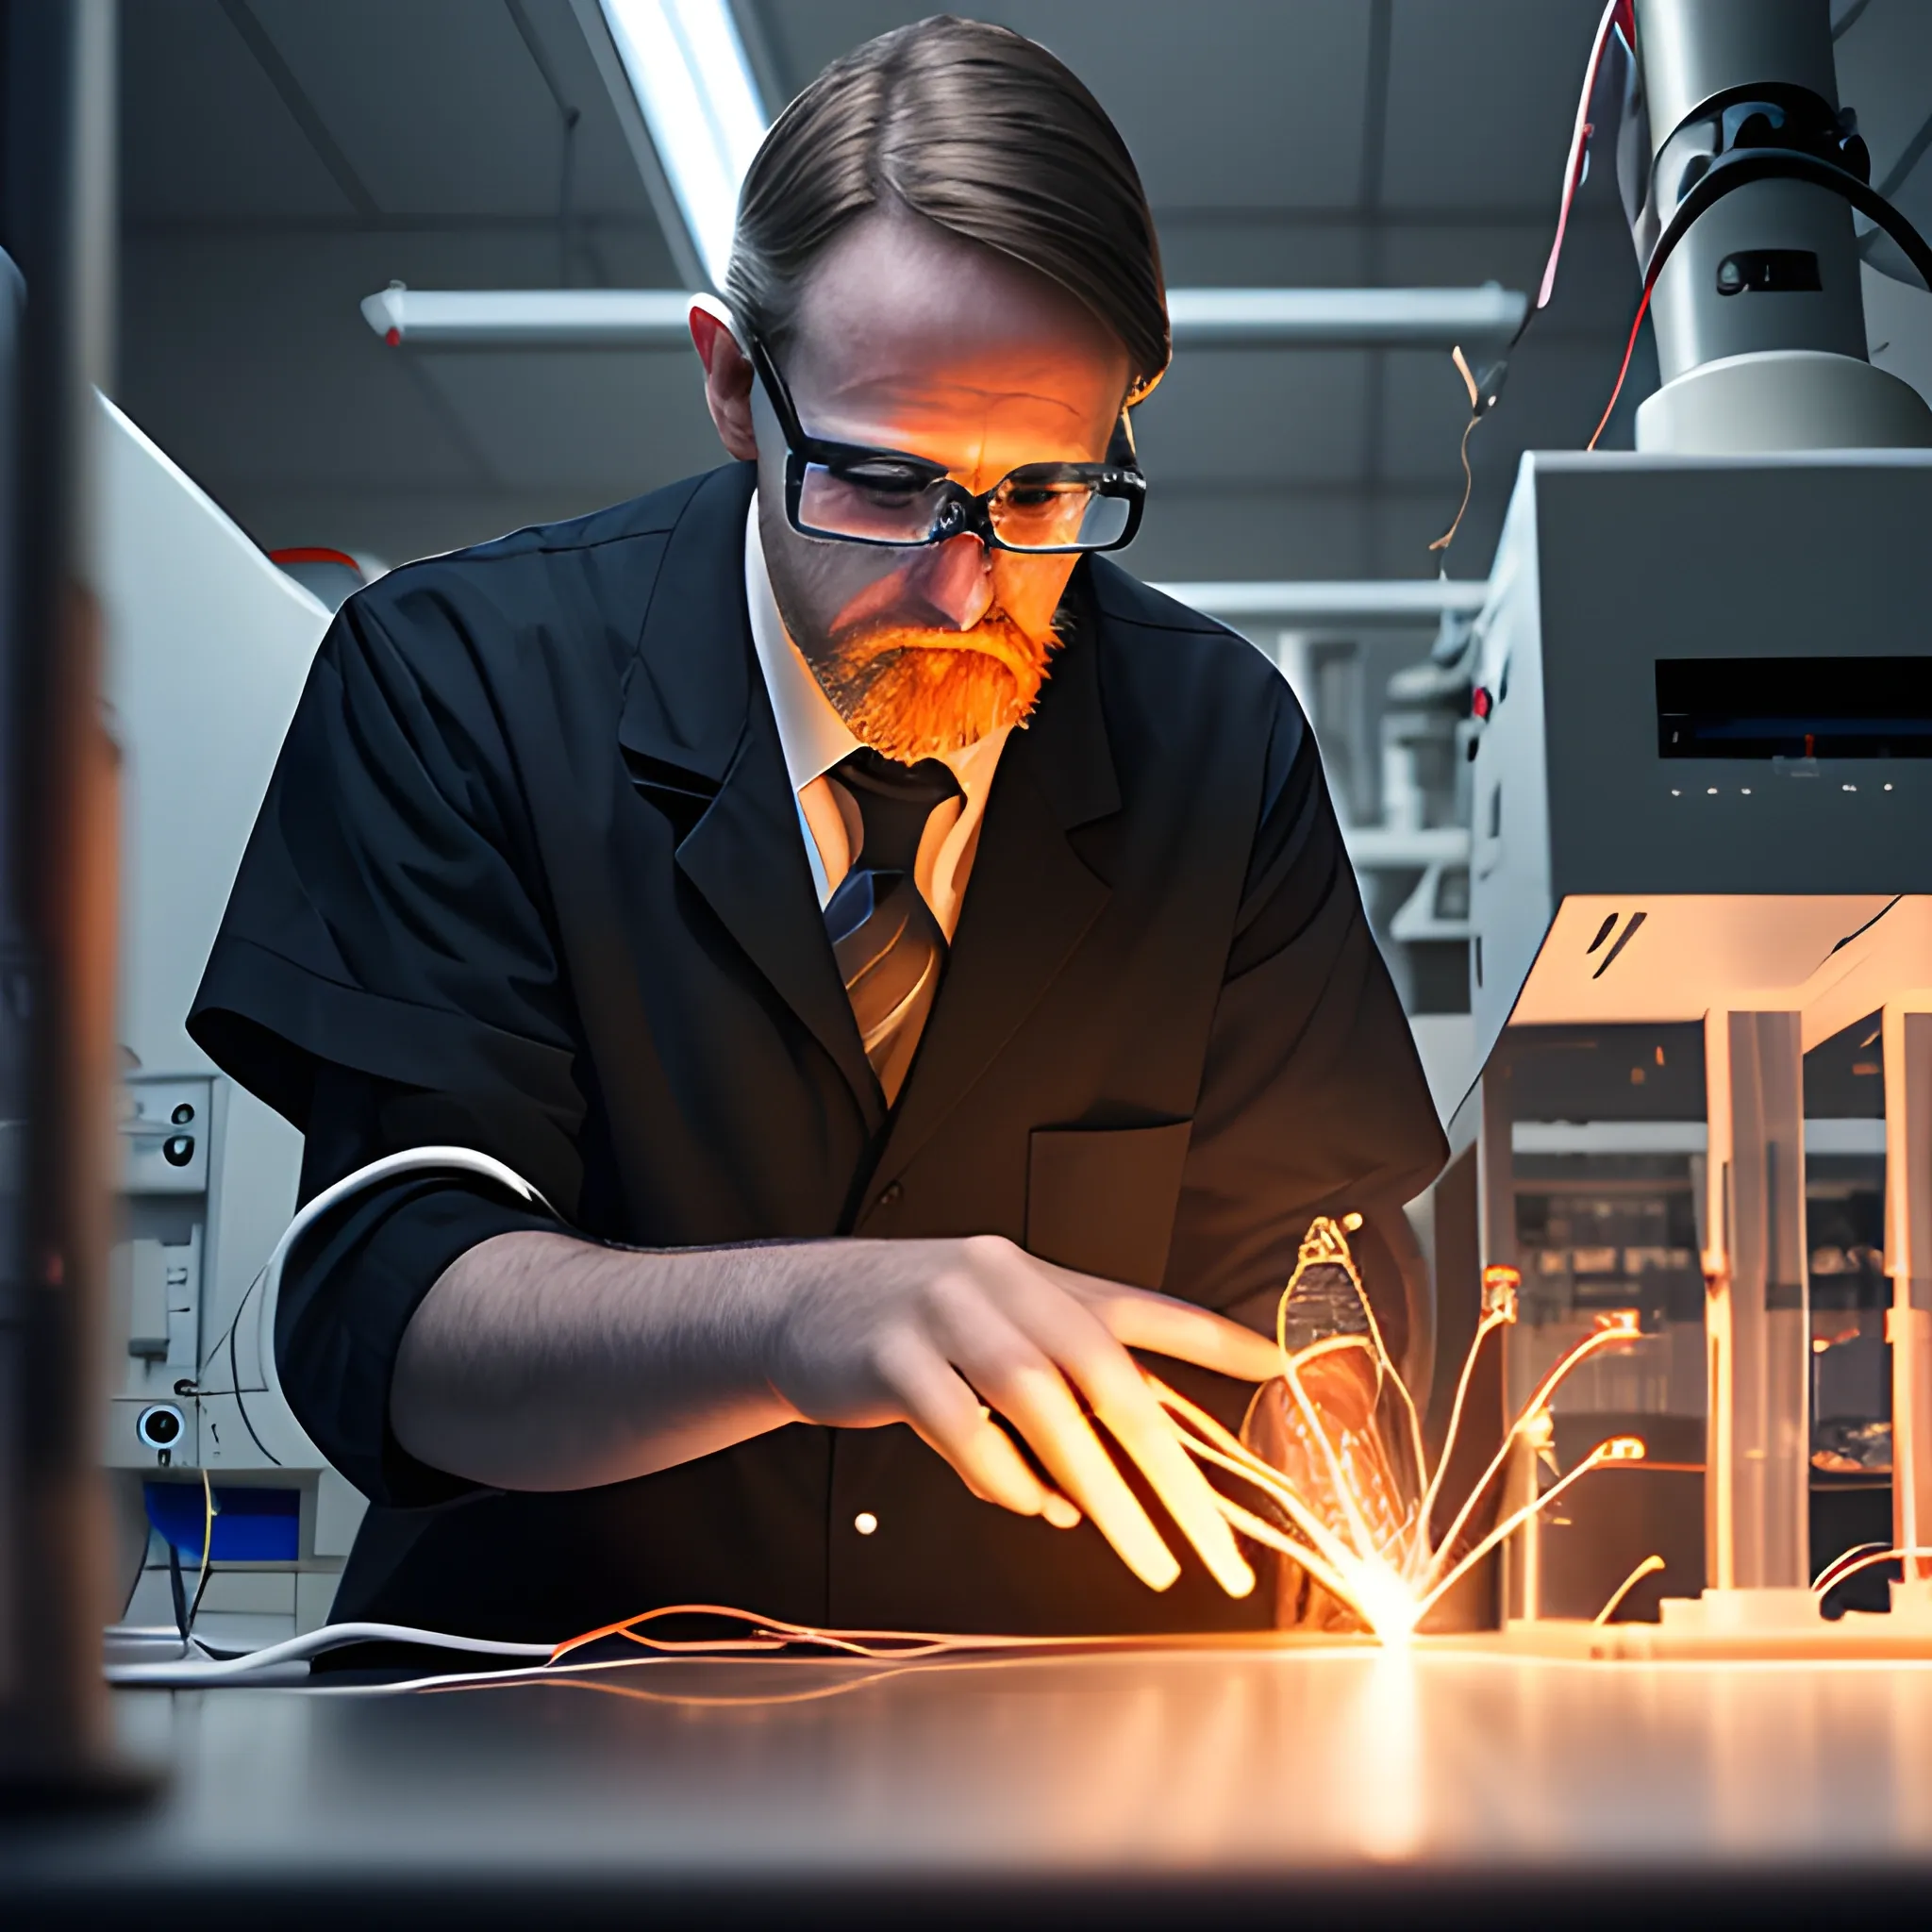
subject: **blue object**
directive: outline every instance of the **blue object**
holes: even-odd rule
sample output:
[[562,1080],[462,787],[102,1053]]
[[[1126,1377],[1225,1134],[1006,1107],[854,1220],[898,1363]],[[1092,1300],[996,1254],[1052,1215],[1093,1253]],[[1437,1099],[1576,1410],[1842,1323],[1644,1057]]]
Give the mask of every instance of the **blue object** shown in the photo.
[[[215,1509],[210,1561],[294,1561],[299,1556],[300,1493],[298,1490],[215,1486],[213,1491]],[[143,1485],[146,1512],[152,1527],[175,1549],[183,1563],[200,1564],[206,1507],[200,1484],[147,1482]]]

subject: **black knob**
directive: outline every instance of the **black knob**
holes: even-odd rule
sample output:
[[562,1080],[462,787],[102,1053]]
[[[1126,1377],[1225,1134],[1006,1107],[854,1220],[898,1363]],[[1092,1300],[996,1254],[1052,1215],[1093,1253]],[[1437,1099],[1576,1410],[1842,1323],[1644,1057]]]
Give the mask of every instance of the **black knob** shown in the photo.
[[187,1165],[192,1158],[195,1144],[192,1137],[186,1135],[175,1135],[167,1139],[163,1143],[161,1151],[164,1158],[168,1163],[177,1168]]
[[177,1105],[172,1111],[171,1120],[174,1124],[184,1125],[192,1122],[194,1117],[194,1109],[192,1104],[184,1102]]

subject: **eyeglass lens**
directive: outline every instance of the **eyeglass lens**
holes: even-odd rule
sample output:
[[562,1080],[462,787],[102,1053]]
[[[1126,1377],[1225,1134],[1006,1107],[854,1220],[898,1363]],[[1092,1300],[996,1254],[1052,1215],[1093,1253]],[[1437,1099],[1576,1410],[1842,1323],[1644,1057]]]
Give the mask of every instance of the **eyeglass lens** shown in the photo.
[[[798,514],[802,525],[826,534],[885,543],[922,544],[942,530],[949,508],[960,500],[947,481],[879,475],[808,463],[803,470]],[[1046,550],[1097,547],[1115,541],[1125,529],[1131,507],[1125,499],[1102,494],[1091,481],[1051,475],[1017,473],[1004,480],[988,503],[988,517],[1001,541],[1016,549]]]

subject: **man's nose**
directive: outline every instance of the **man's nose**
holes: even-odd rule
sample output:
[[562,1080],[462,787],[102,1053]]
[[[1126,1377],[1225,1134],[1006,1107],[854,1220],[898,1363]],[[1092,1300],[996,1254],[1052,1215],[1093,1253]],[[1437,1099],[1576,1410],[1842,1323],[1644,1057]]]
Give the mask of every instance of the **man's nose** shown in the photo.
[[993,603],[994,594],[988,549],[976,535],[962,534],[932,547],[921,560],[913,587],[919,596],[946,626],[964,632],[976,625]]

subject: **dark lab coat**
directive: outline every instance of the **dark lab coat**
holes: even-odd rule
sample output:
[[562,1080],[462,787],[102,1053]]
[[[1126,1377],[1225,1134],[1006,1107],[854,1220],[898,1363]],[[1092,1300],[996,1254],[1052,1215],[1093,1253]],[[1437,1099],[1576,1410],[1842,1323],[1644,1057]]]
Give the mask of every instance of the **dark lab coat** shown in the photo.
[[[401,568],[346,604],[322,645],[245,857],[190,1024],[214,1059],[309,1134],[305,1191],[399,1146],[455,1141],[508,1162],[587,1237],[656,1247],[820,1237],[1003,1234],[1058,1262],[1224,1308],[1279,1290],[1311,1212],[1357,1206],[1386,1219],[1436,1171],[1443,1142],[1403,1015],[1365,921],[1308,731],[1287,683],[1249,644],[1095,558],[1074,574],[1070,629],[1034,718],[1005,748],[942,989],[898,1108],[885,1108],[833,964],[748,624],[741,560],[753,470],[741,464],[583,519]],[[486,1493],[410,1459],[387,1427],[389,1375],[408,1317],[446,1262],[477,1239],[542,1221],[465,1184],[405,1181],[322,1227],[288,1274],[277,1329],[284,1387],[310,1436],[373,1499],[335,1614],[545,1641],[667,1602],[709,1601],[843,1626],[1099,1631],[1256,1623],[1267,1606],[1223,1598],[1196,1561],[1164,1597],[1139,1585],[1088,1524],[1065,1533],[979,1502],[909,1430],[792,1426],[654,1476],[566,1495]],[[1405,1311],[1384,1287],[1381,1313],[1399,1349]]]

